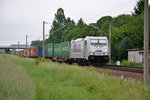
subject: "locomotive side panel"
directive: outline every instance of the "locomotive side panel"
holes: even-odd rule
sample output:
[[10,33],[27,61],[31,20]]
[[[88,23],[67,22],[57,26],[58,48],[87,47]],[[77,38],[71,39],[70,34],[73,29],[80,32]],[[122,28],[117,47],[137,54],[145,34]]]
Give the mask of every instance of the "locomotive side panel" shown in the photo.
[[84,39],[79,39],[71,41],[70,52],[70,58],[76,58],[74,59],[79,58],[85,58],[84,55]]

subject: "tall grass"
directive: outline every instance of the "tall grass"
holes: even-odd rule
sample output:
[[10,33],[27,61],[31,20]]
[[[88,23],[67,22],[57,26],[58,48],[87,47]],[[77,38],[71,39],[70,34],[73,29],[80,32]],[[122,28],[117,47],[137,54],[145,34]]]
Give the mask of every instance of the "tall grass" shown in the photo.
[[87,67],[83,68],[76,65],[71,66],[63,63],[59,63],[48,61],[43,60],[43,62],[38,62],[40,63],[36,64],[34,59],[29,59],[19,58],[15,56],[9,55],[3,55],[2,59],[4,59],[10,62],[15,66],[18,66],[22,69],[21,72],[26,73],[30,81],[29,83],[31,84],[33,79],[33,88],[35,85],[35,89],[31,89],[36,91],[31,95],[34,95],[35,99],[42,100],[145,100],[149,100],[150,98],[150,86],[143,86],[141,81],[133,80],[124,80],[122,85],[120,82],[120,79],[106,75],[102,73],[99,73]]
[[15,65],[8,60],[6,60],[3,59],[4,57],[5,59],[9,56],[4,55],[6,56],[3,55],[3,57],[0,55],[0,100],[34,100],[35,91],[35,87],[33,83],[32,79],[29,78],[29,77],[23,70],[20,66]]

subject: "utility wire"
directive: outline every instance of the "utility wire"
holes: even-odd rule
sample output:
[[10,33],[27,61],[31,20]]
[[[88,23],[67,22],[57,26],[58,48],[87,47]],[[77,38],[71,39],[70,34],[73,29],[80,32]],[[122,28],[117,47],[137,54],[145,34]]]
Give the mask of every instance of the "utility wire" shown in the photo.
[[[56,32],[65,27],[69,25],[71,23],[67,23],[69,24],[64,25],[61,27],[50,33],[48,33],[44,36],[46,37],[51,34]],[[43,37],[41,36],[27,36],[30,37],[38,37],[38,40]],[[57,35],[56,37],[58,37]],[[32,42],[31,40],[30,42]]]
[[[94,16],[85,18],[86,19],[94,18],[100,16],[105,15],[103,14],[107,14],[113,12],[117,9],[117,10],[121,8],[126,6],[131,3],[131,2],[135,0],[129,0],[129,1],[117,7],[107,11]],[[124,5],[125,5],[125,6],[124,6]]]
[[57,29],[50,34],[54,33],[59,30],[65,27],[71,23],[69,23]]

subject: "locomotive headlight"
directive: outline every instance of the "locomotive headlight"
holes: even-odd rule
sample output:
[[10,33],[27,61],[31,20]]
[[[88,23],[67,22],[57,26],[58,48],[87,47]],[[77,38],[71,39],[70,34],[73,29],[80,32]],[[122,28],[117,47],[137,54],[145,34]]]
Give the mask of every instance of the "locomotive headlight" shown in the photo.
[[107,51],[106,53],[105,51],[105,55],[108,55]]
[[93,51],[92,53],[91,51],[91,55],[94,55]]
[[93,53],[90,54],[93,55]]

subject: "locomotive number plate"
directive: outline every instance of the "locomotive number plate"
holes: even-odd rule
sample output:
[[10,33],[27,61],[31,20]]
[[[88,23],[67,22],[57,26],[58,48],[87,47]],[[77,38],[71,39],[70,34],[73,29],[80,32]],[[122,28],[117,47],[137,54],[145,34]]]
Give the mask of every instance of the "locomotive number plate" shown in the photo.
[[99,55],[103,55],[103,53],[101,52],[97,52],[94,54]]

